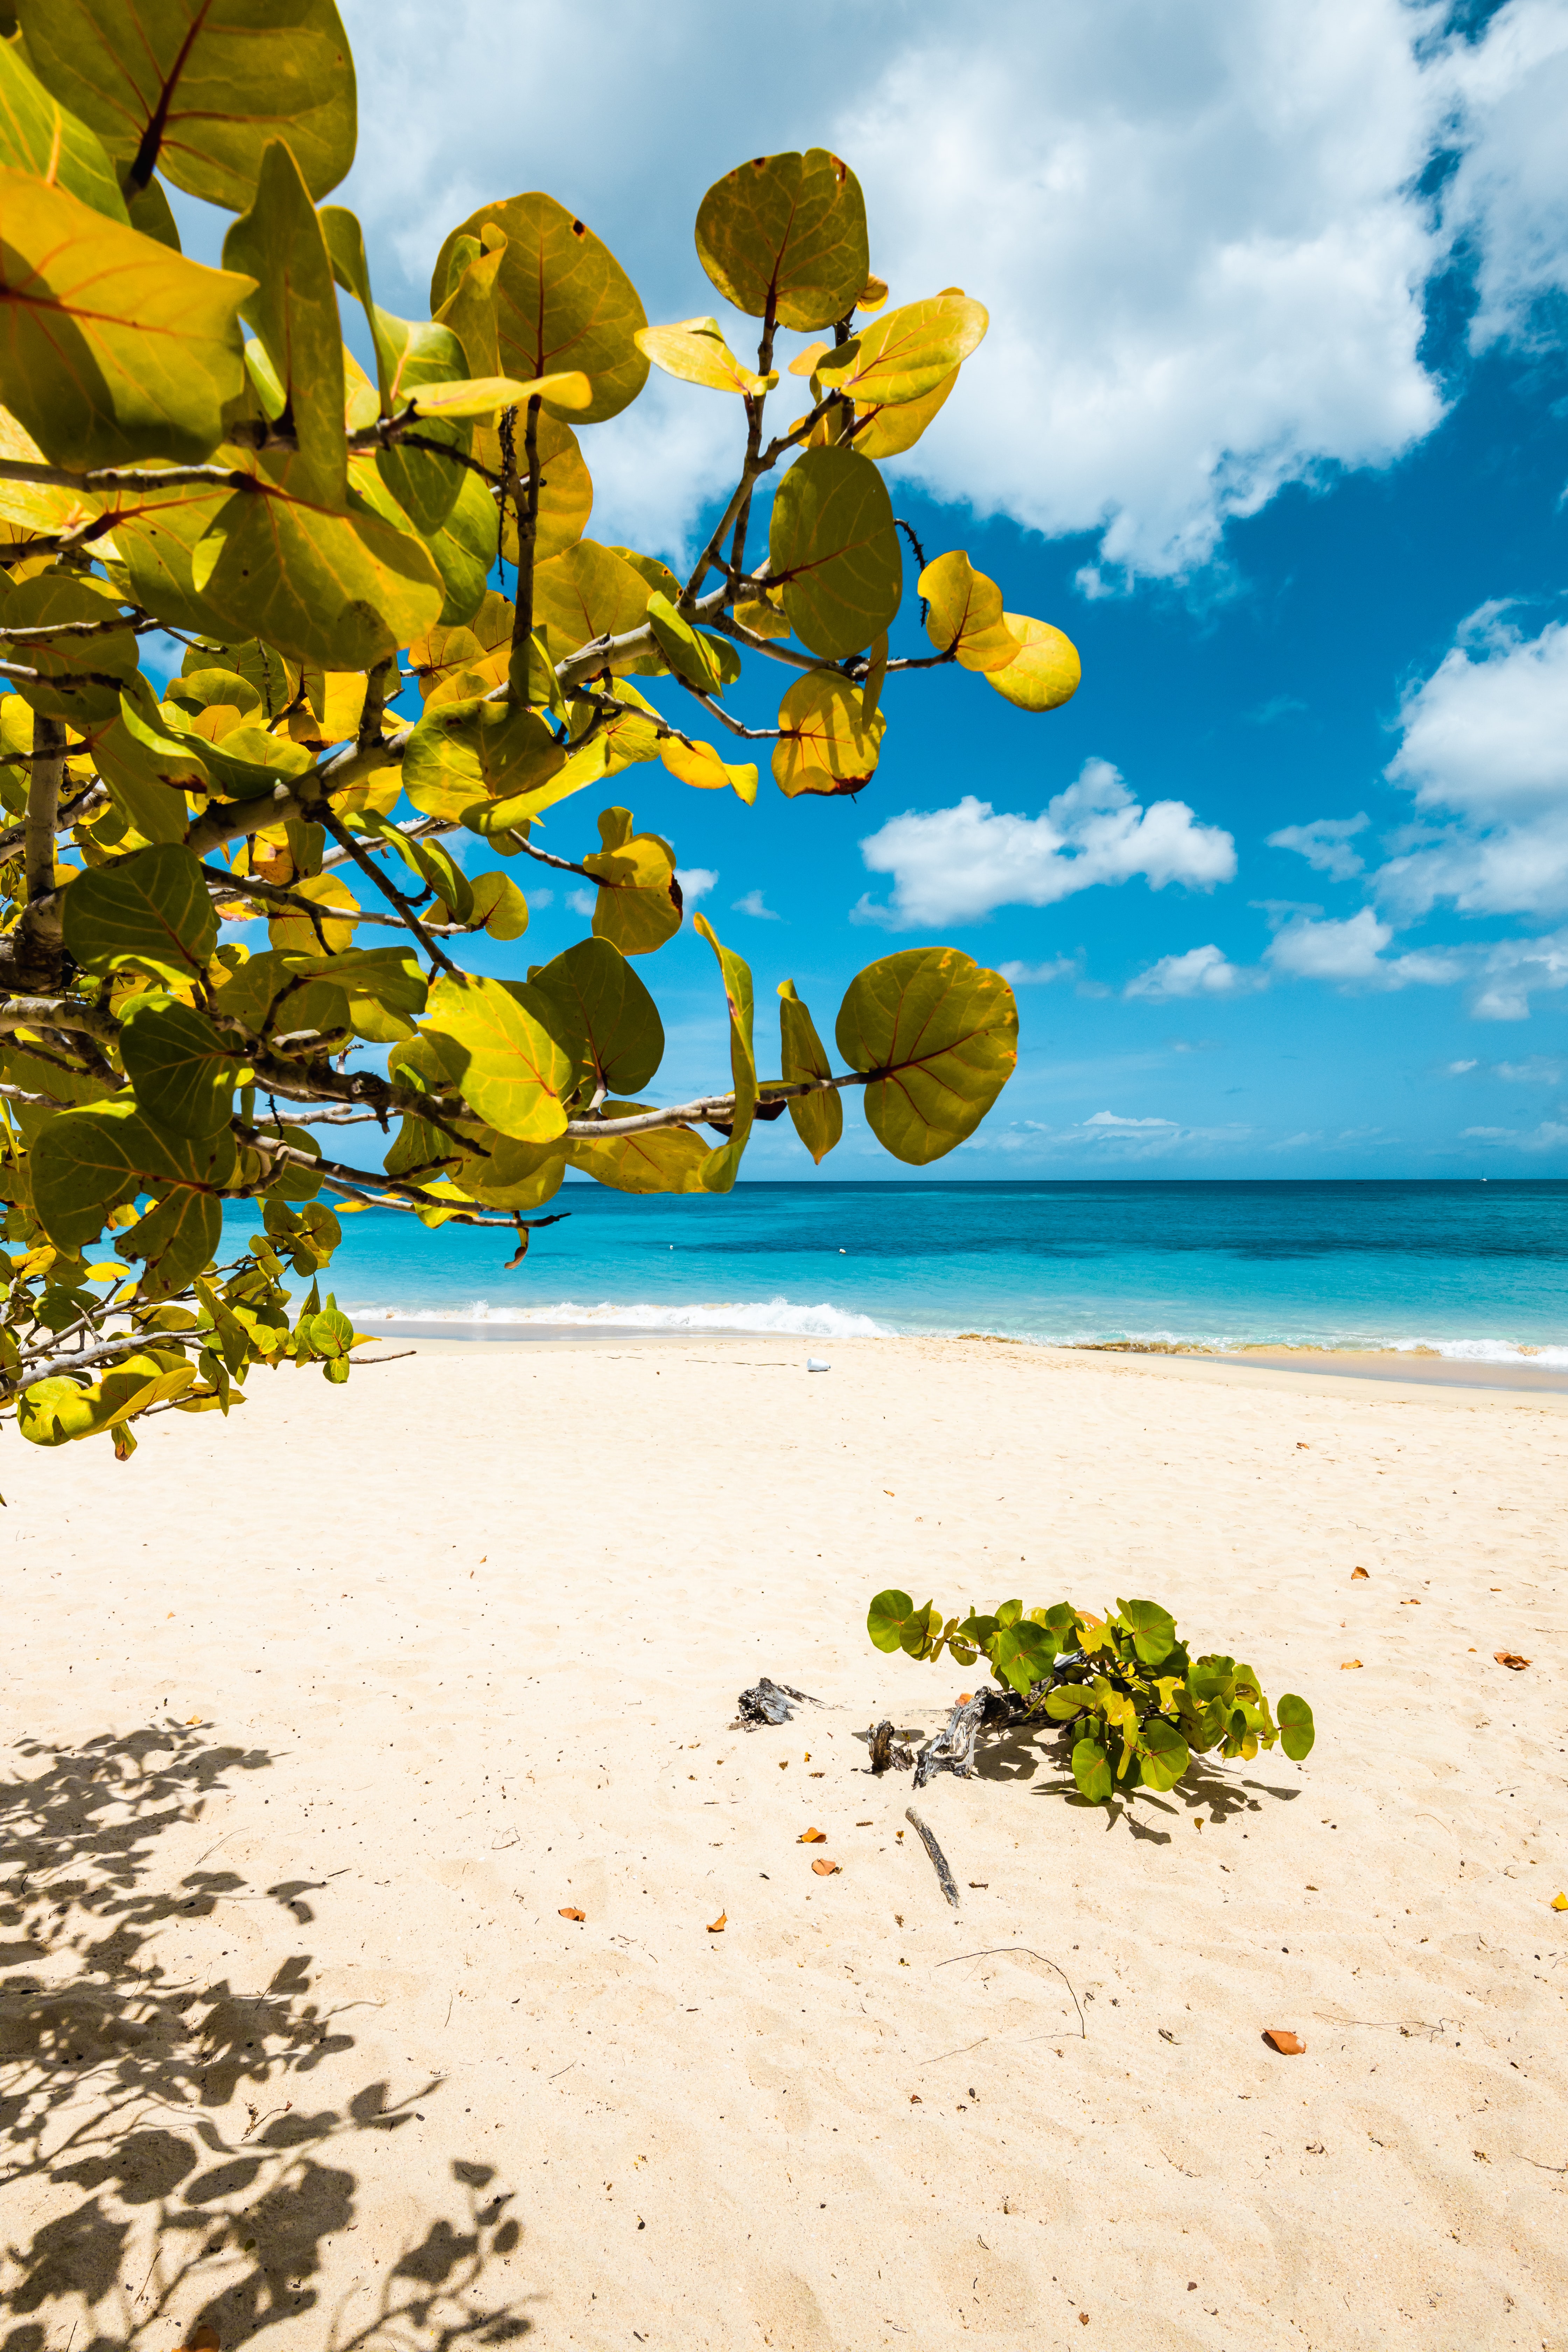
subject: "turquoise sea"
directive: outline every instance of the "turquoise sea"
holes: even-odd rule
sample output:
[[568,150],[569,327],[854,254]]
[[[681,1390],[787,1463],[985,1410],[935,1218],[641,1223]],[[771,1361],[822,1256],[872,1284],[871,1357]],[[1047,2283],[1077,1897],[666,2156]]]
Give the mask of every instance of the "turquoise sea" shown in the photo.
[[1450,1356],[1506,1362],[1526,1349],[1543,1366],[1568,1368],[1568,1180],[1417,1181],[1068,1181],[743,1184],[727,1198],[633,1198],[574,1181],[550,1205],[570,1218],[537,1234],[521,1266],[503,1271],[514,1244],[507,1232],[448,1225],[431,1232],[393,1211],[349,1215],[330,1277],[342,1304],[359,1318],[491,1333],[558,1328],[791,1333],[807,1337],[984,1331],[1038,1341],[1115,1340],[1436,1349]]

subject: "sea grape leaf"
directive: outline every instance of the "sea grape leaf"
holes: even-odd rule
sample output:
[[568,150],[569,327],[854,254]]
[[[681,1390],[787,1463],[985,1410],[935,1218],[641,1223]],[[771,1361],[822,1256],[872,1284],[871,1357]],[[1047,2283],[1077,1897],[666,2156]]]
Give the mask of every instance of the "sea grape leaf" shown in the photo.
[[647,615],[649,592],[637,572],[609,549],[591,540],[579,540],[549,562],[536,565],[533,583],[535,620],[544,625],[552,656],[559,661],[601,635],[616,636],[640,627]]
[[[134,678],[138,665],[137,640],[129,627],[94,637],[62,637],[51,643],[34,641],[5,649],[10,658],[41,672],[41,682],[17,681],[17,690],[34,710],[67,719],[79,728],[118,715],[121,691],[112,680]],[[121,599],[100,582],[52,572],[0,590],[0,646],[9,629],[84,622],[101,623],[118,618]]]
[[161,1194],[179,1186],[207,1193],[223,1191],[234,1180],[237,1150],[227,1129],[202,1139],[184,1138],[158,1126],[129,1105],[116,1100],[62,1112],[47,1124],[30,1154],[36,1211],[49,1235],[60,1247],[78,1247],[98,1236],[109,1210],[147,1190]]
[[646,617],[670,670],[700,691],[717,694],[742,674],[740,657],[730,644],[696,628],[678,611],[668,596],[657,591],[647,598]]
[[159,1125],[193,1139],[212,1136],[228,1122],[240,1064],[233,1045],[195,1008],[175,1000],[145,1000],[124,1020],[120,1039],[124,1069],[135,1090],[138,1108]]
[[731,1080],[735,1101],[729,1141],[711,1153],[703,1175],[704,1189],[718,1193],[731,1190],[754,1118],[757,1093],[753,1041],[752,975],[744,961],[723,946],[702,914],[694,917],[694,928],[710,944],[721,967],[729,1014]]
[[471,919],[481,923],[488,935],[499,940],[510,940],[522,937],[528,929],[529,910],[525,895],[509,877],[496,869],[475,877],[471,887],[472,898]]
[[239,394],[243,380],[242,340],[237,314],[255,281],[195,263],[110,218],[61,187],[12,168],[0,168],[0,204],[5,226],[0,270],[0,396],[54,466],[86,468],[154,461],[191,463],[205,461],[222,438],[224,406]]
[[827,326],[850,312],[869,275],[864,198],[854,172],[826,150],[816,149],[750,159],[712,185],[699,208],[695,232],[699,257],[712,282],[740,310],[759,318],[771,314],[784,327],[803,332]]
[[772,772],[782,792],[790,795],[856,793],[868,782],[878,764],[887,722],[879,709],[867,716],[862,693],[835,669],[807,672],[786,691],[779,709],[780,740],[772,756]]
[[196,1380],[196,1367],[186,1360],[170,1364],[165,1356],[142,1350],[125,1358],[90,1383],[58,1375],[33,1384],[17,1400],[17,1422],[21,1434],[35,1444],[50,1446],[102,1433],[132,1419],[153,1404],[180,1394]]
[[[785,1082],[831,1076],[830,1065],[805,1003],[798,998],[793,978],[779,983],[782,1075]],[[841,1139],[843,1124],[842,1105],[837,1089],[789,1099],[789,1113],[796,1132],[817,1165]]]
[[1072,1685],[1060,1685],[1048,1692],[1045,1701],[1045,1712],[1053,1721],[1062,1722],[1070,1721],[1089,1705],[1089,1700],[1082,1689]]
[[999,1628],[991,1653],[994,1672],[1026,1697],[1035,1683],[1049,1675],[1055,1654],[1054,1645],[1043,1629],[1026,1618],[1010,1626]]
[[167,844],[150,848],[110,866],[80,873],[64,898],[62,920],[65,947],[83,970],[108,972],[133,965],[185,984],[210,961],[216,939],[217,920],[195,857],[181,845]]
[[854,434],[853,446],[868,458],[879,461],[902,454],[916,444],[955,387],[960,371],[956,367],[919,400],[865,410],[866,422],[858,425]]
[[36,78],[15,43],[0,41],[0,163],[53,182],[109,218],[132,226],[118,179],[100,139]]
[[521,988],[499,980],[465,974],[442,975],[430,992],[422,1034],[435,1043],[448,1074],[477,1117],[503,1134],[529,1142],[547,1142],[563,1132],[566,1123],[564,1102],[574,1083],[574,1063],[527,1006]]
[[782,589],[784,610],[798,638],[813,652],[835,661],[868,644],[892,625],[901,598],[902,570],[900,548],[888,489],[876,466],[851,447],[805,448],[780,482],[770,523],[770,570]]
[[[215,1258],[222,1233],[221,1202],[210,1193],[182,1184],[166,1191],[135,1223],[116,1235],[115,1249],[126,1260],[144,1260],[141,1291],[153,1297],[166,1297],[181,1290]],[[212,1138],[201,1149],[227,1147],[227,1163],[232,1170],[234,1160],[233,1143],[226,1134],[215,1147]]]
[[637,330],[635,340],[647,357],[673,377],[709,388],[743,395],[763,394],[778,382],[776,373],[763,377],[746,368],[729,349],[716,319],[705,317]]
[[627,956],[655,951],[681,927],[683,901],[675,876],[673,849],[660,835],[634,833],[631,812],[615,807],[601,813],[598,822],[603,847],[581,861],[598,886],[592,931]]
[[1175,1645],[1175,1623],[1170,1613],[1150,1601],[1121,1601],[1118,1600],[1118,1611],[1126,1628],[1131,1633],[1138,1660],[1144,1665],[1157,1667],[1169,1656]]
[[658,745],[659,757],[667,770],[679,780],[699,789],[721,789],[731,786],[747,805],[754,804],[757,788],[757,768],[752,763],[732,766],[726,763],[714,747],[703,741],[686,742],[674,734],[661,736]]
[[631,1096],[651,1080],[664,1057],[664,1032],[654,1000],[618,949],[603,937],[593,937],[575,943],[532,974],[523,992],[526,1003],[575,1062],[579,1088],[585,1083],[616,1096]]
[[347,446],[344,429],[344,362],[336,285],[327,241],[296,158],[281,141],[272,139],[263,149],[254,200],[226,234],[224,247],[225,268],[254,278],[257,289],[241,306],[271,365],[293,428],[297,448],[266,456],[261,472],[292,498],[341,511],[344,508],[347,484]]
[[[593,401],[580,412],[584,422],[600,422],[616,415],[639,394],[647,377],[648,362],[634,338],[647,318],[632,283],[608,249],[586,226],[548,195],[535,192],[483,205],[449,234],[437,256],[430,289],[433,311],[448,299],[448,262],[459,242],[499,231],[506,245],[493,278],[499,371],[522,381],[578,370],[592,383]],[[450,321],[468,343],[461,318],[453,315]],[[470,349],[470,365],[484,372]]]
[[894,1654],[903,1647],[905,1632],[918,1617],[923,1631],[925,1611],[917,1612],[910,1595],[891,1587],[874,1597],[868,1612],[868,1632],[873,1645],[885,1654]]
[[113,575],[126,595],[172,626],[201,636],[220,638],[233,633],[198,596],[192,573],[193,551],[232,494],[226,488],[184,485],[163,491],[145,489],[116,493],[113,545],[118,553]]
[[841,393],[861,407],[900,405],[929,396],[975,349],[985,333],[989,320],[983,305],[960,294],[943,294],[907,305],[879,317],[848,342],[824,357],[816,371],[824,389]]
[[985,671],[986,682],[1017,708],[1037,713],[1055,709],[1070,699],[1081,680],[1081,663],[1076,648],[1068,638],[1056,627],[1024,615],[1004,614],[1004,624],[1019,642],[1020,652],[1002,668]]
[[264,487],[255,493],[233,495],[223,506],[193,552],[192,575],[196,593],[221,627],[257,632],[286,656],[336,671],[363,670],[433,627],[445,603],[446,584],[420,541],[369,513],[328,512]]
[[921,571],[916,592],[930,602],[925,627],[933,645],[942,652],[952,651],[963,667],[988,673],[1012,663],[1021,653],[1020,642],[1004,620],[1002,590],[987,576],[973,570],[965,552],[954,550],[936,559]]
[[876,1073],[864,1091],[867,1120],[885,1149],[906,1164],[921,1166],[943,1156],[974,1130],[1010,1076],[1016,1061],[1016,1006],[1008,982],[954,949],[909,950],[875,962],[852,982],[840,1009],[836,1032],[839,1051],[851,1069]]
[[1086,1738],[1076,1742],[1072,1752],[1071,1769],[1080,1792],[1091,1804],[1104,1801],[1112,1795],[1115,1784],[1106,1752],[1097,1740]]
[[565,757],[545,721],[536,713],[510,702],[475,701],[451,702],[426,709],[409,739],[402,767],[403,788],[416,808],[429,815],[463,819],[468,811],[539,790],[560,774]]
[[1277,1715],[1281,1745],[1287,1757],[1300,1762],[1310,1752],[1315,1741],[1315,1728],[1310,1706],[1303,1698],[1292,1694],[1283,1694],[1279,1701]]
[[340,874],[327,873],[296,879],[289,887],[295,896],[320,908],[321,915],[314,919],[298,910],[279,911],[268,921],[269,943],[274,950],[308,954],[323,950],[330,957],[353,947],[354,932],[353,922],[329,919],[333,910],[342,910],[351,915],[360,912],[360,903]]
[[1173,1787],[1186,1770],[1191,1760],[1188,1745],[1175,1727],[1156,1714],[1144,1718],[1138,1742],[1138,1754],[1142,1784],[1161,1793]]
[[268,140],[285,137],[298,159],[312,198],[321,198],[345,175],[353,159],[357,132],[355,80],[349,44],[332,0],[140,0],[132,15],[117,0],[17,0],[27,57],[44,84],[96,131],[133,184],[145,186],[154,167],[187,193],[237,212],[248,202]]
[[[709,1147],[694,1130],[682,1125],[593,1139],[577,1136],[571,1139],[567,1150],[571,1164],[606,1187],[636,1194],[693,1193],[704,1191],[703,1176],[710,1157]],[[637,1115],[655,1107],[635,1101],[608,1099],[599,1108],[606,1118]]]

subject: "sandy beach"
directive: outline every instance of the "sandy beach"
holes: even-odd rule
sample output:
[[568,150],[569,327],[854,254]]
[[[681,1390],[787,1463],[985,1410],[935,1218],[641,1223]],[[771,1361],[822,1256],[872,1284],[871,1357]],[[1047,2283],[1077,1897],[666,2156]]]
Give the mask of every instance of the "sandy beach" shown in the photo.
[[[235,1420],[163,1418],[125,1467],[104,1446],[3,1450],[6,1643],[0,2327],[4,2352],[430,2347],[500,2342],[672,2352],[1155,2345],[1211,2352],[1568,2347],[1568,1915],[1550,1906],[1567,1879],[1563,1396],[954,1341],[813,1342],[833,1370],[809,1376],[796,1339],[427,1349],[329,1391],[315,1372],[258,1377]],[[1159,1599],[1196,1648],[1229,1649],[1316,1709],[1314,1754],[1195,1769],[1172,1795],[1105,1810],[1078,1801],[1056,1738],[1008,1734],[918,1799],[960,1882],[953,1913],[906,1817],[908,1776],[870,1777],[862,1733],[879,1716],[923,1736],[966,1685],[959,1670],[879,1655],[863,1632],[868,1599],[889,1583],[948,1604]],[[815,1696],[786,1727],[735,1730],[736,1695],[763,1672]],[[1261,2036],[1278,2026],[1307,2044],[1283,2058]]]

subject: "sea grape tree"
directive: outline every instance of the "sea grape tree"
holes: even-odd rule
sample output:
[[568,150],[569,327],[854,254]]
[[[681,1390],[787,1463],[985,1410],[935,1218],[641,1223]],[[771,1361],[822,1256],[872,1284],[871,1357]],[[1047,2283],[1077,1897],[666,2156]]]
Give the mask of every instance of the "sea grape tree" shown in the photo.
[[[511,1228],[519,1257],[569,1167],[625,1192],[727,1192],[755,1122],[786,1111],[816,1161],[840,1139],[843,1089],[860,1088],[872,1133],[906,1165],[929,1165],[973,1132],[1014,1067],[1016,1011],[1004,979],[940,945],[885,956],[852,982],[837,1018],[837,1069],[792,983],[781,990],[779,1075],[762,1075],[748,966],[698,915],[729,1013],[729,1071],[696,1101],[649,1101],[665,1036],[641,967],[683,924],[673,845],[626,805],[625,770],[755,801],[761,751],[788,797],[858,793],[878,769],[891,700],[919,670],[956,665],[1025,713],[1058,707],[1078,685],[1078,656],[1058,629],[1016,613],[959,549],[927,557],[895,515],[882,466],[916,444],[987,331],[983,305],[954,288],[889,306],[854,173],[825,149],[747,160],[701,198],[696,250],[717,295],[757,341],[753,365],[714,316],[654,326],[614,255],[574,212],[540,192],[481,205],[439,247],[425,320],[382,309],[359,220],[328,199],[355,152],[353,63],[331,0],[264,8],[252,0],[22,0],[0,54],[0,1160],[5,1208],[0,1403],[38,1444],[107,1433],[123,1456],[147,1412],[229,1410],[253,1366],[315,1361],[342,1381],[357,1336],[316,1281],[357,1208]],[[685,383],[738,449],[735,487],[686,577],[637,549],[594,537],[587,432],[636,400],[655,366]],[[521,939],[534,867],[593,891],[591,934],[515,982],[468,970],[463,940]],[[164,182],[232,215],[217,268],[183,254]],[[769,664],[783,688],[773,725],[743,723],[731,688]],[[909,541],[927,649],[893,653],[889,635],[910,601]],[[592,833],[565,804],[588,793],[600,802]],[[254,1203],[243,1247],[223,1210]],[[752,509],[766,477],[777,481],[764,529]],[[372,367],[345,347],[345,305]]]

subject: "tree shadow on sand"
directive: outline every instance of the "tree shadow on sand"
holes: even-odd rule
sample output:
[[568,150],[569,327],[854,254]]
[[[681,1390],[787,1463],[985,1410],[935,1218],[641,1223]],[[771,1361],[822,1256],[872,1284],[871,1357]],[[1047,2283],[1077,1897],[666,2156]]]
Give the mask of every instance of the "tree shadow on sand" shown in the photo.
[[[390,2105],[384,2082],[367,2083],[341,2107],[310,2105],[308,2076],[327,2058],[354,2047],[342,2015],[312,1999],[310,1956],[290,1956],[256,1994],[218,1982],[170,1980],[153,1944],[163,1924],[255,1893],[234,1872],[196,1867],[171,1888],[158,1864],[161,1835],[197,1819],[206,1798],[271,1762],[266,1751],[214,1745],[206,1733],[167,1722],[65,1749],[19,1742],[20,1771],[0,1782],[0,1842],[7,1875],[0,1895],[0,2158],[8,2210],[43,2213],[27,2243],[0,2247],[0,2352],[174,2352],[175,2344],[228,2352],[268,2335],[289,2352],[395,2351],[511,2342],[531,2330],[518,2299],[494,2300],[492,2271],[521,2240],[489,2165],[453,2162],[458,2217],[441,2215],[378,2276],[360,2280],[330,2309],[322,2287],[329,2241],[357,2224],[354,2144],[403,2128],[436,2084]],[[264,1890],[296,1918],[310,1916],[303,1881]]]
[[1163,1795],[1142,1787],[1131,1799],[1117,1795],[1100,1806],[1091,1806],[1079,1790],[1070,1768],[1073,1726],[1028,1721],[986,1732],[974,1753],[974,1773],[978,1779],[1007,1784],[1028,1784],[1036,1796],[1058,1798],[1084,1811],[1103,1811],[1109,1830],[1123,1820],[1133,1837],[1159,1843],[1171,1843],[1171,1832],[1161,1821],[1180,1822],[1184,1816],[1219,1827],[1261,1811],[1261,1797],[1293,1802],[1300,1790],[1227,1777],[1213,1758],[1196,1755],[1177,1786]]

